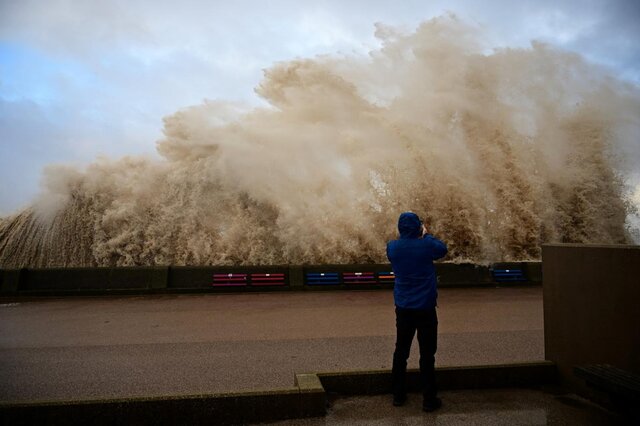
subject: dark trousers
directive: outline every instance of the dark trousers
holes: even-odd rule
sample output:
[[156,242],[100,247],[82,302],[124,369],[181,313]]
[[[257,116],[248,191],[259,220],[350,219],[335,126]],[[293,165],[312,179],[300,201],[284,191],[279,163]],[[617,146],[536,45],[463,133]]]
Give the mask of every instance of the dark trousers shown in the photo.
[[392,378],[392,387],[394,396],[399,397],[406,395],[406,375],[407,363],[413,338],[416,332],[420,351],[420,380],[425,400],[435,398],[437,393],[435,378],[435,355],[437,348],[437,328],[438,322],[435,308],[428,310],[412,310],[396,307],[396,320],[397,336],[395,350],[393,357]]

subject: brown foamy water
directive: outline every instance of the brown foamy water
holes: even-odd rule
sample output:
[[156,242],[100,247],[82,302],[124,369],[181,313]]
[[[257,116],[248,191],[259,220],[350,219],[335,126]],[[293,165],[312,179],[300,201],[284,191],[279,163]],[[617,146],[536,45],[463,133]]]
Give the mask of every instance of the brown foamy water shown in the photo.
[[0,267],[57,266],[350,263],[385,262],[385,241],[395,237],[397,216],[408,209],[417,212],[450,249],[448,260],[480,262],[539,259],[542,242],[629,243],[625,220],[633,207],[626,199],[620,147],[636,146],[640,104],[638,90],[614,79],[575,55],[536,43],[526,49],[500,49],[489,52],[477,41],[481,35],[455,19],[447,16],[426,22],[412,34],[399,34],[379,25],[377,33],[384,45],[366,57],[324,57],[279,63],[268,69],[256,91],[270,106],[257,108],[215,101],[181,110],[164,119],[164,138],[157,147],[164,160],[125,157],[119,160],[98,160],[83,170],[53,166],[45,172],[46,191],[31,207],[13,216],[0,219]]

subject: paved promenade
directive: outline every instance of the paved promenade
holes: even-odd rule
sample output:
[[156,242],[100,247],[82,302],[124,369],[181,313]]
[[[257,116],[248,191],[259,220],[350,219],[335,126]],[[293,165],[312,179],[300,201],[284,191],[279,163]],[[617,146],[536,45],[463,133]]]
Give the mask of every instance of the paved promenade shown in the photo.
[[[390,368],[395,329],[392,291],[337,291],[333,292],[286,292],[256,294],[176,295],[88,298],[44,299],[13,304],[0,302],[0,401],[17,401],[188,394],[267,389],[292,386],[294,372],[310,372]],[[439,293],[439,342],[437,366],[455,366],[544,360],[542,287],[515,288],[459,289],[441,289]],[[417,342],[414,342],[409,365],[416,368],[418,364]]]

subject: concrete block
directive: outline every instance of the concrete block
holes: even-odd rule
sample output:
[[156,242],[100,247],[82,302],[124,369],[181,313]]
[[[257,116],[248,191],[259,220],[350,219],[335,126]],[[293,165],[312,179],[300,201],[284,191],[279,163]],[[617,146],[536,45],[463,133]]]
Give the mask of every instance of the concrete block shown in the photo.
[[44,268],[42,269],[26,269],[24,272],[24,282],[21,286],[20,290],[31,291],[61,290],[104,290],[109,282],[110,268]]
[[8,269],[0,271],[1,278],[0,285],[0,293],[5,294],[15,294],[19,290],[21,282],[21,278],[23,274],[23,270],[19,269]]
[[526,387],[555,384],[557,380],[557,368],[553,362],[542,362],[480,366],[456,367],[443,367],[436,370],[438,385],[440,389],[469,389],[515,387]]
[[300,394],[300,417],[314,417],[326,415],[327,400],[326,393],[319,378],[316,374],[296,374],[294,380],[295,385],[299,388]]
[[542,262],[522,262],[523,269],[525,270],[526,277],[531,284],[541,284],[543,280],[542,273]]
[[299,387],[301,392],[316,391],[324,391],[322,384],[316,374],[294,374],[294,384]]
[[478,275],[477,266],[473,264],[462,264],[440,263],[435,264],[438,278],[438,284],[443,287],[454,286],[472,286],[478,284]]
[[162,289],[167,287],[168,267],[119,267],[110,269],[108,284],[107,282],[104,288],[111,289]]
[[543,246],[542,256],[545,357],[558,365],[559,373],[564,385],[569,386],[573,391],[589,396],[588,390],[582,381],[573,376],[573,367],[590,364],[609,364],[640,375],[640,310],[637,305],[640,298],[640,246],[609,245],[550,244]]
[[186,289],[203,288],[210,288],[213,281],[213,275],[215,268],[211,267],[198,267],[176,266],[169,267],[169,273],[168,288],[182,288]]
[[335,373],[319,373],[317,374],[326,392],[333,392],[346,395],[356,395],[379,394],[387,393],[391,392],[391,370],[368,370],[366,371],[334,372]]
[[300,409],[300,394],[297,388],[260,392],[253,392],[242,397],[238,402],[239,406],[239,410],[242,414],[241,421],[244,423],[257,422],[267,422],[285,419],[298,418],[301,416]]
[[[442,367],[436,369],[436,376],[439,389],[464,389],[506,387],[526,387],[557,383],[557,372],[555,364],[543,361],[536,363],[512,364],[481,366],[457,367]],[[361,371],[326,373],[317,374],[326,392],[333,392],[346,395],[382,394],[391,392],[391,370],[371,370],[369,371]],[[407,372],[407,388],[409,392],[419,392],[421,388],[419,378],[419,370],[410,368]]]
[[482,286],[494,286],[495,284],[491,271],[489,266],[483,265],[476,265],[476,269],[478,284]]
[[224,425],[274,421],[301,417],[300,390],[296,387],[262,392],[246,392],[200,395],[174,396],[104,400],[39,402],[16,404],[0,404],[0,423],[15,426],[44,424],[67,425],[106,425],[125,424],[148,425],[205,424]]
[[291,265],[288,270],[289,278],[289,285],[293,288],[302,288],[304,285],[304,272],[302,266],[297,266]]

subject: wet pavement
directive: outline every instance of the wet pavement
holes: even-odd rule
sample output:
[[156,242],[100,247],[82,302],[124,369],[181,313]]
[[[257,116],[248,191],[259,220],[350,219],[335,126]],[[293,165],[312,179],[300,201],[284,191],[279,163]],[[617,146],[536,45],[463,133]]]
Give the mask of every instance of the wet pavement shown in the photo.
[[555,394],[539,390],[523,389],[490,389],[478,390],[445,391],[440,394],[443,404],[442,408],[432,413],[424,413],[421,408],[421,395],[412,393],[404,407],[394,407],[391,403],[391,397],[387,395],[341,398],[332,402],[326,416],[322,418],[300,419],[270,423],[274,426],[366,425],[493,425],[583,425],[587,426],[625,424],[621,418],[614,414],[577,396],[569,394]]
[[[392,291],[336,291],[332,292],[295,292],[82,298],[44,299],[18,303],[0,303],[0,401],[18,401],[191,394],[279,388],[292,386],[294,373],[390,368],[395,332]],[[538,361],[544,359],[542,287],[515,288],[441,289],[439,300],[439,338],[436,362],[440,367]],[[415,342],[408,366],[418,368],[418,350]]]

